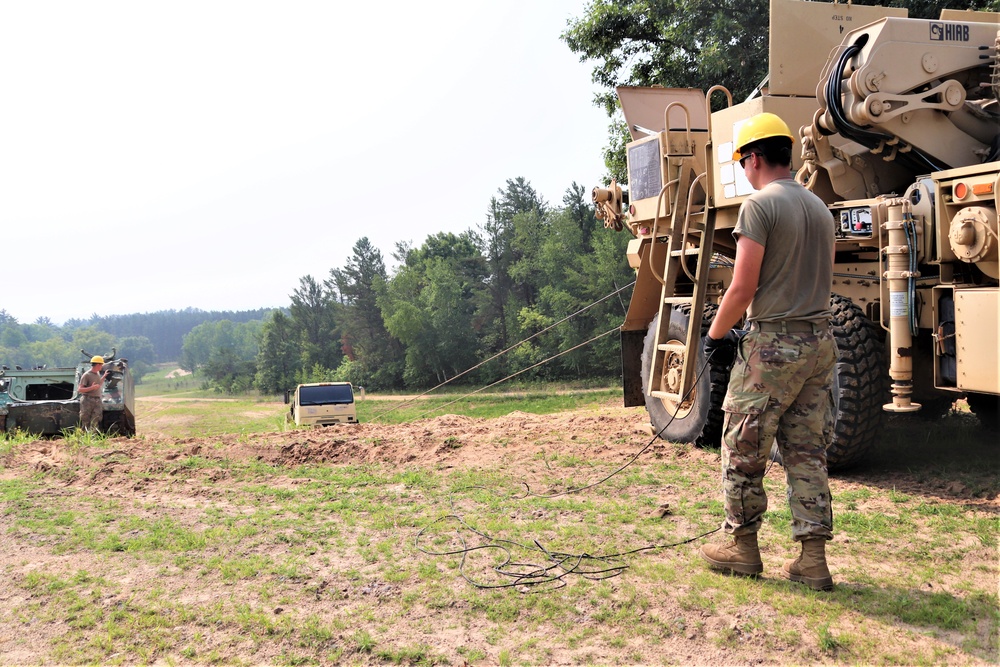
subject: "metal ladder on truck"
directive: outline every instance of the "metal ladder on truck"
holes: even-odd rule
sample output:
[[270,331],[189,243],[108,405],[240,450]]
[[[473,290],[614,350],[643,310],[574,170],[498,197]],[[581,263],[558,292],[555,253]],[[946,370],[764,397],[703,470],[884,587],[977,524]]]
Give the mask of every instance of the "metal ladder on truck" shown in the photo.
[[[696,170],[695,145],[691,138],[690,113],[681,102],[673,102],[665,108],[663,158],[666,162],[666,182],[661,189],[652,230],[652,253],[665,246],[654,241],[662,235],[659,228],[661,205],[665,195],[669,206],[666,215],[669,219],[668,241],[664,250],[651,257],[652,273],[662,284],[658,318],[646,389],[649,396],[673,403],[680,411],[690,399],[697,377],[697,361],[701,356],[701,329],[713,249],[716,210],[712,203],[712,188],[711,95],[717,91],[725,92],[731,107],[732,99],[728,90],[721,86],[714,86],[706,95],[709,140],[705,147],[705,171],[692,177]],[[668,334],[670,321],[674,308],[683,305],[690,306],[687,334],[684,344],[671,341]],[[692,194],[699,185],[707,193],[700,225],[692,225]],[[688,122],[684,131],[670,128],[670,109],[679,106]],[[677,294],[678,280],[682,271],[692,283],[692,294]],[[696,255],[695,271],[692,275],[687,265],[687,257]],[[689,247],[689,237],[692,243],[700,230],[700,239],[695,247]],[[662,274],[657,275],[657,266],[664,266]]]

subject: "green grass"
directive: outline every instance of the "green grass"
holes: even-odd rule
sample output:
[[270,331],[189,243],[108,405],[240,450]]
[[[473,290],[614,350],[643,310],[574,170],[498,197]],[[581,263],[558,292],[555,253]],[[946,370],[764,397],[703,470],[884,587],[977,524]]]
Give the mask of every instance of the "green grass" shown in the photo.
[[[197,375],[167,380],[164,376],[176,366],[170,365],[145,376],[142,384],[136,387],[137,397],[149,399],[138,403],[137,428],[141,436],[145,418],[156,419],[156,430],[176,438],[199,437],[236,433],[248,437],[256,433],[277,432],[296,428],[285,421],[288,410],[281,396],[264,396],[254,393],[236,396],[225,395],[201,388],[202,382]],[[434,394],[416,399],[386,395],[376,401],[378,394],[370,393],[370,398],[356,400],[359,421],[392,424],[450,414],[479,418],[495,418],[516,411],[537,414],[547,414],[581,408],[595,408],[620,399],[620,388],[575,387],[563,384],[522,385],[469,395],[474,389],[466,387],[448,387]],[[449,448],[458,449],[463,445],[457,437],[443,443]],[[155,402],[156,397],[167,397],[170,401]]]
[[616,388],[594,389],[561,389],[559,384],[553,388],[538,389],[526,391],[511,391],[466,395],[473,389],[453,389],[446,395],[430,395],[417,400],[381,401],[371,400],[357,401],[359,420],[383,423],[400,423],[422,418],[451,414],[480,418],[495,418],[518,411],[536,414],[549,414],[569,410],[599,406],[620,398],[621,390]]
[[[620,399],[621,389],[611,382],[563,383],[534,383],[511,382],[483,391],[477,391],[480,386],[449,385],[426,394],[421,388],[401,392],[368,392],[372,400],[358,398],[356,402],[360,420],[366,421],[378,418],[385,423],[397,423],[421,416],[434,416],[442,414],[455,414],[488,418],[503,415],[515,410],[543,414],[601,404],[610,399]],[[197,373],[169,379],[165,376],[177,368],[177,364],[160,364],[156,370],[144,376],[141,383],[136,386],[136,395],[140,397],[163,396],[171,398],[203,399],[234,398],[246,404],[263,403],[283,403],[283,395],[262,395],[256,392],[232,396],[205,388],[205,380]]]
[[[47,640],[33,662],[210,664],[247,661],[260,650],[275,664],[538,664],[555,660],[585,663],[630,662],[658,662],[667,641],[722,648],[733,662],[764,656],[766,662],[872,664],[982,663],[996,659],[1000,619],[996,590],[997,564],[981,554],[997,552],[1000,522],[980,501],[1000,493],[994,452],[968,434],[963,450],[939,449],[889,433],[869,472],[833,480],[837,538],[829,547],[838,587],[830,594],[816,593],[778,577],[781,560],[793,554],[781,469],[776,467],[765,480],[771,503],[762,531],[767,570],[761,579],[726,577],[707,570],[694,553],[698,544],[661,548],[717,527],[722,517],[716,456],[674,447],[661,459],[648,459],[580,495],[523,498],[520,473],[530,471],[534,490],[574,487],[598,479],[617,465],[578,454],[539,452],[523,469],[323,464],[287,466],[209,456],[184,456],[128,473],[149,486],[149,493],[85,483],[94,469],[129,457],[108,458],[108,442],[99,438],[67,441],[77,459],[64,470],[8,469],[0,480],[0,511],[6,541],[35,551],[33,562],[15,552],[0,569],[0,585],[20,602],[0,609],[0,623],[26,636],[45,623]],[[510,585],[512,578],[495,570],[508,558],[520,572],[552,566],[552,553],[570,554],[563,586],[477,588],[462,577],[484,586]],[[184,415],[254,440],[237,416],[267,406],[243,399],[204,410],[183,402]],[[457,403],[446,410],[534,411],[551,408],[567,398],[538,391],[515,397],[478,397],[484,406]],[[949,432],[949,423],[918,431],[928,442]],[[607,402],[602,392],[579,392],[572,400]],[[457,638],[453,652],[441,650],[440,633]],[[670,494],[670,515],[655,514],[665,492]],[[623,566],[619,575],[603,580],[594,572]],[[964,489],[958,496],[942,491],[956,481]],[[24,440],[1,440],[12,453]],[[491,545],[461,556],[464,547]],[[660,548],[616,555],[653,545]],[[211,481],[224,471],[225,484]]]
[[[285,428],[285,413],[284,406],[243,399],[227,399],[223,401],[208,401],[191,398],[180,402],[159,404],[157,415],[158,419],[171,419],[166,429],[169,435],[179,438],[190,437],[202,437],[226,434],[236,434],[247,436],[257,433],[278,432]],[[140,401],[138,405],[137,429],[141,435],[143,427],[143,417],[141,411],[144,404]]]

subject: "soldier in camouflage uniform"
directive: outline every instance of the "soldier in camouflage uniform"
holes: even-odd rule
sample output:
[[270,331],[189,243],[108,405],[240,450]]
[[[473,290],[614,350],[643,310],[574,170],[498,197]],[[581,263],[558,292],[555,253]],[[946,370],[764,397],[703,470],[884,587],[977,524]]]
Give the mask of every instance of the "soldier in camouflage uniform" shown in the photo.
[[95,355],[91,360],[92,368],[82,375],[78,388],[78,393],[81,397],[80,406],[80,418],[79,427],[88,431],[97,431],[100,425],[103,412],[102,401],[102,393],[104,381],[108,373],[102,373],[104,358]]
[[[834,245],[833,217],[823,202],[790,177],[792,136],[786,124],[774,114],[762,113],[745,122],[738,134],[733,159],[739,161],[756,192],[743,203],[733,233],[738,242],[733,281],[724,296],[704,344],[709,363],[726,366],[735,362],[723,408],[726,420],[722,460],[725,515],[724,530],[734,538],[728,544],[702,546],[701,555],[715,569],[754,576],[764,570],[756,537],[768,504],[762,480],[772,444],[776,439],[786,472],[793,538],[802,543],[802,555],[784,564],[784,576],[819,590],[831,590],[833,583],[825,558],[825,542],[833,537],[832,513],[826,466],[826,449],[833,436],[831,386],[837,348],[829,327]],[[740,338],[732,329],[745,315],[751,331]]]

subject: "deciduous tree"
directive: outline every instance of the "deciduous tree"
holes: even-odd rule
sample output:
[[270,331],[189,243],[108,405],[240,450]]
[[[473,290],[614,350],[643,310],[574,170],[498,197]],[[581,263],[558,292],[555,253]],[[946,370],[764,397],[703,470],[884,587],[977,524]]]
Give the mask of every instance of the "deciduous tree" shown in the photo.
[[477,359],[478,347],[476,316],[477,302],[484,287],[485,265],[470,231],[460,235],[441,233],[430,236],[419,249],[400,247],[396,257],[404,262],[388,283],[386,291],[378,300],[388,331],[402,343],[405,349],[404,381],[410,386],[427,386],[445,381],[474,365]]

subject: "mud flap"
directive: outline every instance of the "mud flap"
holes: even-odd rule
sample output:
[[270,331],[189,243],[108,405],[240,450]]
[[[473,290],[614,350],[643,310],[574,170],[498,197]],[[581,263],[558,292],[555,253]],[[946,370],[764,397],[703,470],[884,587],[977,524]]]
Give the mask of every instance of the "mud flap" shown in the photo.
[[645,406],[645,389],[641,378],[642,368],[642,357],[644,341],[647,331],[643,330],[620,331],[623,389],[625,407]]

